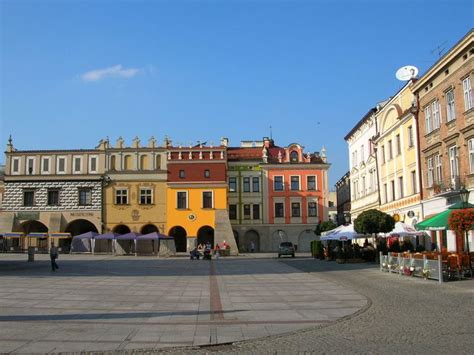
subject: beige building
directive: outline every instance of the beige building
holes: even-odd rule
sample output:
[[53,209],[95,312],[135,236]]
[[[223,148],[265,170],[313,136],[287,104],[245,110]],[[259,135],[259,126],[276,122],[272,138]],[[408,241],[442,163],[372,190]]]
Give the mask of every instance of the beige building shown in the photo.
[[377,137],[374,141],[377,146],[377,158],[379,178],[380,197],[381,201],[380,210],[393,216],[397,222],[399,220],[413,226],[421,220],[423,216],[421,206],[419,176],[418,147],[415,115],[416,111],[416,101],[412,91],[413,84],[410,80],[404,87],[387,102],[376,114],[379,130]]

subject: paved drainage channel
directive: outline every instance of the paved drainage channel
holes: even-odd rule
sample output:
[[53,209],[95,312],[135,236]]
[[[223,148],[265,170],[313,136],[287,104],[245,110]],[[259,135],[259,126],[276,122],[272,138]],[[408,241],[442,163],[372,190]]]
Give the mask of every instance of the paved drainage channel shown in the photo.
[[[90,277],[79,276],[68,278],[68,274],[79,274],[77,269],[69,268],[66,256],[63,261],[62,275],[46,273],[40,277],[28,275],[15,276],[11,272],[3,281],[5,286],[0,291],[0,327],[5,330],[0,335],[0,350],[6,352],[57,352],[126,351],[136,349],[155,349],[223,346],[249,340],[290,333],[318,326],[325,326],[358,314],[371,305],[366,297],[309,273],[302,272],[291,266],[273,259],[225,259],[208,261],[172,260],[150,260],[157,268],[144,268],[144,276],[122,275],[119,268],[113,270],[118,275],[109,275],[114,266],[103,266],[105,272],[101,274],[99,269]],[[132,263],[131,259],[124,264],[125,269]]]

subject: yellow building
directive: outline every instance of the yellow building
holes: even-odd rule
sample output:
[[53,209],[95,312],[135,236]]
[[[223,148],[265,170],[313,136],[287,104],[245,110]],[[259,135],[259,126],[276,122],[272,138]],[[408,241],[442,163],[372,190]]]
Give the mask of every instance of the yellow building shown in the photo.
[[153,232],[166,233],[167,229],[166,220],[166,194],[167,184],[166,157],[165,148],[156,146],[154,138],[150,139],[147,147],[141,147],[138,138],[133,139],[132,147],[124,147],[123,139],[119,138],[115,147],[107,148],[107,173],[104,191],[104,218],[105,232],[113,232],[119,234],[125,234],[131,232],[145,234]]
[[414,113],[416,109],[416,102],[412,90],[412,82],[410,81],[377,112],[376,116],[379,127],[379,135],[375,142],[377,146],[378,169],[381,204],[380,209],[401,221],[413,226],[422,219],[422,213],[420,199],[419,166],[418,155],[417,128]]
[[177,252],[184,252],[192,250],[197,244],[210,242],[212,246],[222,245],[224,241],[231,247],[231,254],[237,254],[237,247],[228,215],[227,208],[226,155],[225,147],[206,147],[200,146],[191,148],[169,147],[167,160],[168,174],[167,211],[168,234],[174,237]]

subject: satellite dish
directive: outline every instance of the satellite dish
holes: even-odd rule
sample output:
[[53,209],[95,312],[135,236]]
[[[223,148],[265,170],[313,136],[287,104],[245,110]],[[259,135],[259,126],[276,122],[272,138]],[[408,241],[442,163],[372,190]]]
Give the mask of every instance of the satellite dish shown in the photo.
[[418,68],[414,66],[406,66],[399,68],[396,73],[396,78],[401,81],[407,81],[417,76],[418,72]]

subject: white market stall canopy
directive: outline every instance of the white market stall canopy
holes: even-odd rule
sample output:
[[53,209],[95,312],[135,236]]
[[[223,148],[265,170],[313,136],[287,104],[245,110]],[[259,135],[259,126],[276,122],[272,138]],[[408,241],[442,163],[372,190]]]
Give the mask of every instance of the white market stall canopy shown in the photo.
[[420,236],[425,235],[425,233],[420,231],[418,231],[413,227],[405,223],[401,222],[396,222],[394,229],[390,232],[383,235],[385,237],[397,237],[416,236]]
[[342,241],[346,240],[350,240],[360,238],[365,238],[366,236],[365,234],[361,234],[356,232],[352,223],[347,225],[342,225],[330,231],[328,231],[326,235],[321,237],[320,240],[324,241],[331,240]]

